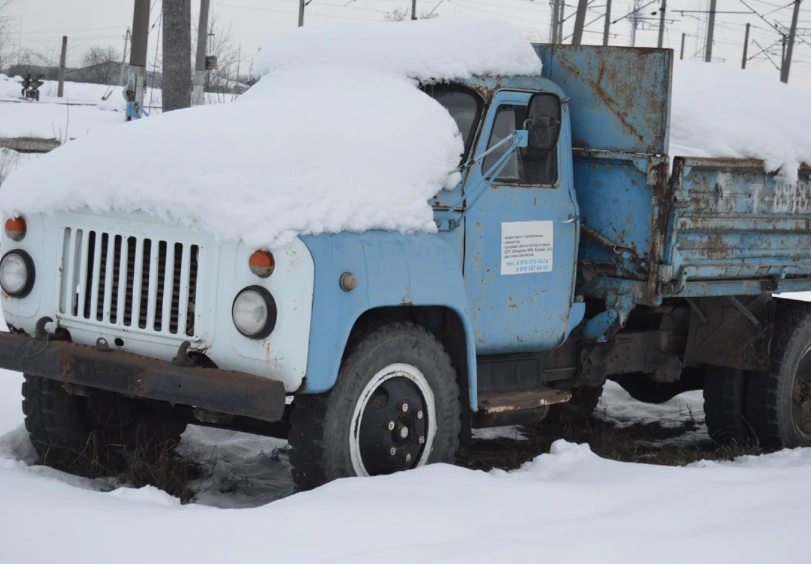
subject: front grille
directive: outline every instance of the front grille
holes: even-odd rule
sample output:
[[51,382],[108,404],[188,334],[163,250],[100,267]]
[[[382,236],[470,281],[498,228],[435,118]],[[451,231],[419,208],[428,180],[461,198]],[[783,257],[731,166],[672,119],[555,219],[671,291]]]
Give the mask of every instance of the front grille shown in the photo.
[[194,336],[199,247],[195,245],[75,228],[64,228],[60,269],[61,279],[58,309],[62,315],[107,325],[121,326],[168,334]]

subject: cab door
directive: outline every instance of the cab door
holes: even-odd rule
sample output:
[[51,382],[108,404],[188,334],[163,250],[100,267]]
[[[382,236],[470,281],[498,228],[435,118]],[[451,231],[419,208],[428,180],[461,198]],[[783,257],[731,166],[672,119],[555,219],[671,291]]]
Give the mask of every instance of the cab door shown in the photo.
[[[479,354],[522,352],[550,349],[563,342],[568,335],[577,254],[578,212],[571,180],[571,151],[560,148],[570,146],[568,122],[564,103],[562,135],[557,148],[547,152],[520,151],[513,155],[500,175],[468,212],[465,224],[465,278]],[[530,92],[500,91],[493,97],[474,154],[481,154],[517,129],[523,129]],[[473,186],[502,154],[496,151],[472,169],[465,180],[466,186]]]

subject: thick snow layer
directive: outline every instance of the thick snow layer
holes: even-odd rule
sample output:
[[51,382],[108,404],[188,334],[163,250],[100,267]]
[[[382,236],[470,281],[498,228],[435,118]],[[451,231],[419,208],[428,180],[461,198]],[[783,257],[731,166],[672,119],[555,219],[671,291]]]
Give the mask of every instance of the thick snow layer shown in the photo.
[[252,72],[256,78],[281,70],[315,64],[328,66],[351,67],[394,73],[426,81],[470,77],[474,75],[536,75],[541,73],[541,63],[530,43],[519,30],[503,20],[472,17],[455,17],[394,23],[388,22],[347,23],[328,25],[308,25],[279,36],[262,49],[255,60]]
[[[40,158],[35,166],[22,166],[4,184],[0,201],[6,214],[53,212],[89,207],[97,212],[139,210],[209,232],[226,240],[242,240],[253,247],[272,247],[289,242],[296,234],[381,229],[405,231],[435,230],[427,200],[444,187],[455,185],[457,175],[447,175],[457,164],[463,145],[455,123],[442,106],[418,90],[409,78],[359,69],[317,67],[290,70],[266,77],[237,102],[174,112],[103,131],[71,143]],[[138,147],[135,155],[125,148]]]
[[804,163],[811,165],[811,99],[800,91],[773,79],[726,65],[676,60],[673,82],[670,151],[670,156],[725,157],[763,159],[767,171],[772,172],[780,169],[779,178],[791,185],[797,182],[799,164]]
[[[704,462],[680,468],[614,462],[596,457],[587,446],[557,441],[550,451],[514,472],[494,471],[487,473],[443,465],[383,477],[346,479],[254,509],[219,509],[195,504],[184,506],[166,494],[151,487],[100,492],[95,483],[41,467],[33,467],[4,453],[0,455],[0,561],[18,564],[56,562],[64,564],[166,562],[218,563],[254,559],[261,554],[281,562],[425,563],[530,562],[540,558],[577,564],[606,563],[735,563],[799,562],[811,548],[806,507],[811,503],[811,449],[801,449],[719,464]],[[0,438],[0,446],[21,438],[21,430]],[[75,543],[91,534],[93,542]]]

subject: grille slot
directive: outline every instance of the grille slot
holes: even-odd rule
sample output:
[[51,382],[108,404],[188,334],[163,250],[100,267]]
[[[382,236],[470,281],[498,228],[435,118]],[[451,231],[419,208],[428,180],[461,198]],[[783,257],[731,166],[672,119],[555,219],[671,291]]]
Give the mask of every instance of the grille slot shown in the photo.
[[58,298],[58,309],[62,315],[105,325],[131,327],[151,332],[184,336],[194,336],[199,247],[191,244],[66,227],[63,231],[62,254],[60,264],[60,292]]

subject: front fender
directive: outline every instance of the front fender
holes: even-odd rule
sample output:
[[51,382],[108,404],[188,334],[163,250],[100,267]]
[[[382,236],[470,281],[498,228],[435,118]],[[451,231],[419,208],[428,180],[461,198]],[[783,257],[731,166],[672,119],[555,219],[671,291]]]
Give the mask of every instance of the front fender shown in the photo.
[[[436,235],[422,233],[406,235],[381,231],[300,237],[313,257],[315,272],[313,307],[306,380],[300,392],[319,393],[329,390],[335,383],[346,343],[357,319],[365,312],[375,308],[390,306],[444,306],[454,311],[461,319],[466,336],[468,375],[470,398],[472,408],[476,410],[476,352],[462,269],[456,254],[450,246]],[[348,293],[340,287],[340,277],[348,271],[358,278],[358,287]]]

